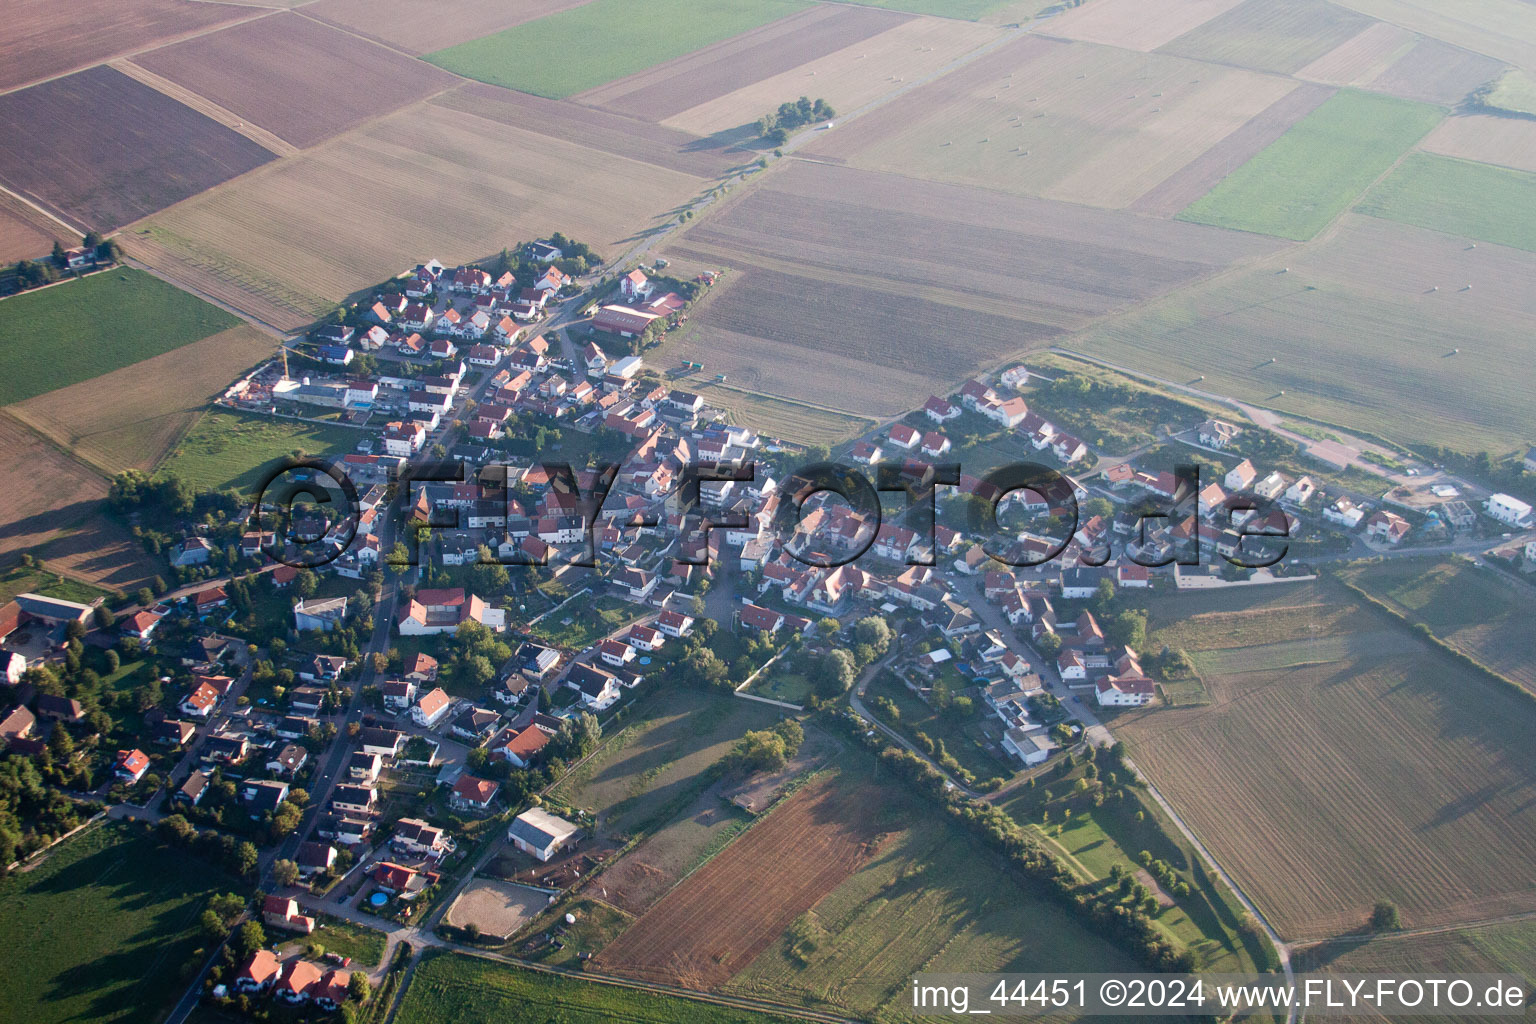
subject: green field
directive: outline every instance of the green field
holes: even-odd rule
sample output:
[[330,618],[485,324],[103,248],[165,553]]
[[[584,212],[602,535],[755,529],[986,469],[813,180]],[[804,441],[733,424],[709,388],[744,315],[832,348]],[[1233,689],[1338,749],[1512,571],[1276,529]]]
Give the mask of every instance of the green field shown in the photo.
[[159,1020],[187,986],[179,971],[203,940],[195,927],[207,895],[231,883],[204,863],[160,846],[130,826],[113,823],[94,828],[60,845],[36,869],[0,880],[0,926],[14,953],[0,960],[0,1017],[29,1024],[135,1024]]
[[89,379],[175,349],[242,323],[239,319],[142,271],[123,268],[0,300],[0,359],[7,371],[0,378],[0,405],[10,404]]
[[1339,92],[1178,215],[1179,219],[1298,240],[1309,239],[1343,211],[1444,115],[1437,107],[1375,94],[1346,90]]
[[383,956],[386,936],[383,932],[336,918],[321,916],[319,928],[305,939],[325,946],[326,952],[332,952],[353,958],[353,968],[371,969],[379,964]]
[[459,75],[496,85],[559,99],[622,78],[804,9],[808,5],[798,0],[650,0],[642,5],[628,0],[597,0],[427,55],[423,58]]
[[107,591],[70,578],[56,575],[45,570],[29,569],[17,564],[0,575],[0,602],[8,601],[20,593],[36,593],[44,596],[87,604],[100,597],[110,596]]
[[1536,174],[1501,167],[1422,153],[1412,153],[1357,206],[1358,212],[1437,231],[1536,252]]
[[917,14],[975,21],[984,15],[1005,5],[1010,0],[850,0],[860,5]]
[[176,474],[197,487],[249,489],[259,484],[263,468],[274,461],[299,453],[337,459],[351,452],[363,433],[347,428],[219,411],[211,411],[199,419],[159,468]]
[[522,969],[457,954],[429,951],[416,971],[395,1016],[396,1024],[438,1024],[447,1020],[460,1024],[501,1024],[512,1021],[548,1021],[563,1024],[605,1024],[614,1020],[633,1024],[790,1024],[793,1018],[729,1008],[712,1003],[668,996]]
[[1473,97],[1486,107],[1521,115],[1536,117],[1536,80],[1526,73],[1517,69],[1511,69]]

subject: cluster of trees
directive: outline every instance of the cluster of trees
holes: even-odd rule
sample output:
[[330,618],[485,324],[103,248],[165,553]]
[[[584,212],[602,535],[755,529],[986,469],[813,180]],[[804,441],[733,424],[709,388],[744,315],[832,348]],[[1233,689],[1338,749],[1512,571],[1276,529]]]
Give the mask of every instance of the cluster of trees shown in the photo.
[[756,125],[759,134],[768,145],[780,146],[787,142],[790,132],[813,122],[829,120],[835,116],[835,110],[820,97],[814,101],[802,95],[797,101],[782,103],[776,111],[760,118]]
[[798,751],[804,740],[803,728],[794,719],[784,719],[769,729],[748,731],[721,760],[720,767],[724,773],[743,776],[764,772],[777,771],[785,767]]
[[[585,711],[576,718],[564,720],[535,763],[527,768],[515,768],[509,760],[491,760],[485,747],[476,747],[469,752],[466,759],[467,768],[475,774],[498,780],[502,785],[502,798],[510,805],[519,805],[545,787],[558,780],[568,766],[587,756],[595,749],[602,735],[601,725],[595,715]],[[541,689],[541,710],[545,706]]]
[[239,878],[252,879],[256,877],[259,857],[258,850],[252,842],[210,829],[200,831],[181,813],[166,816],[154,826],[158,839],[170,846],[185,850]]
[[92,810],[72,800],[48,781],[43,768],[33,758],[11,755],[0,759],[0,875],[4,874],[10,864],[30,855],[81,824]]
[[[15,264],[13,270],[17,288],[23,290],[34,288],[60,280],[68,270],[66,253],[62,244],[55,240],[50,258],[37,260],[22,259]],[[121,249],[116,241],[104,239],[99,233],[93,231],[83,237],[81,246],[92,251],[99,262],[116,262],[121,256]]]

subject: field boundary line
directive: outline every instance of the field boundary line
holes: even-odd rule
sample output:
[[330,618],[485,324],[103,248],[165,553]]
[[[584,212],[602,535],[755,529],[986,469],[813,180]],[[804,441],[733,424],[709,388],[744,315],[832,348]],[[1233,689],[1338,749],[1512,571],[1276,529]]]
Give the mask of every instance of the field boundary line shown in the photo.
[[65,229],[69,234],[84,237],[86,231],[70,223],[37,202],[1,184],[0,192],[22,204],[41,215],[51,222]]
[[300,152],[299,148],[279,137],[276,133],[251,122],[232,111],[173,81],[134,63],[130,59],[124,58],[111,61],[107,66],[215,121],[261,146],[278,157],[295,156]]
[[70,448],[59,443],[57,439],[48,434],[41,432],[30,423],[16,414],[11,406],[0,408],[0,416],[10,420],[28,433],[42,441],[48,446],[104,480],[109,481],[115,473],[104,468]]

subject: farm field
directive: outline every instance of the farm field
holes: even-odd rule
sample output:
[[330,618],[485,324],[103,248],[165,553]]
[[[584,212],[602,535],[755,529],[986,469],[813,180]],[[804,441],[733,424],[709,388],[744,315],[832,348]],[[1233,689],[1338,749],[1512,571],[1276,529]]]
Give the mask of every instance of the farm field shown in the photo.
[[749,963],[799,916],[873,855],[879,844],[882,799],[879,792],[838,774],[816,778],[669,893],[598,954],[594,962],[602,970],[639,979],[705,989],[716,988]]
[[[1236,260],[1270,250],[1274,243],[1234,233],[1187,230],[1190,226],[797,160],[668,244],[667,255],[730,269],[692,315],[689,328],[670,337],[661,350],[664,359],[699,360],[743,389],[861,415],[893,415],[920,404],[934,389],[1099,315],[1188,283]],[[799,302],[785,305],[784,294],[799,295]]]
[[273,462],[297,453],[338,458],[350,452],[363,433],[350,428],[213,410],[202,416],[181,439],[159,468],[175,474],[198,488],[233,488],[243,491],[258,485],[262,470]]
[[1529,628],[1535,608],[1522,586],[1462,559],[1440,559],[1426,558],[1367,563],[1345,572],[1345,577],[1415,622],[1424,624],[1438,637],[1497,672],[1536,693],[1536,638]]
[[[0,183],[62,214],[69,221],[106,232],[266,163],[274,154],[249,139],[113,69],[102,66],[0,96],[0,135],[11,141],[0,153]],[[62,126],[53,131],[35,131],[39,124]]]
[[560,230],[609,256],[702,189],[702,179],[426,103],[355,130],[296,157],[184,203],[126,234],[125,247],[168,274],[184,263],[197,274],[212,276],[282,312],[280,326],[297,326],[333,309],[337,300],[434,256],[448,263],[483,258],[512,243]]
[[48,0],[14,0],[7,4],[5,23],[0,26],[0,89],[9,90],[46,77],[58,75],[126,53],[227,22],[257,16],[266,11],[188,0],[81,0],[64,6]]
[[428,950],[412,978],[395,1018],[398,1024],[434,1024],[448,1019],[463,1024],[499,1024],[512,1020],[558,1020],[566,1024],[605,1024],[616,1019],[637,1024],[791,1024],[792,1019],[761,1013],[528,970],[460,954]]
[[426,55],[426,60],[466,77],[542,96],[561,98],[630,75],[800,11],[807,6],[800,0],[655,0],[640,7],[621,0],[596,0]]
[[1405,54],[1368,84],[1371,89],[1409,99],[1451,107],[1458,105],[1472,92],[1497,76],[1504,68],[1504,63],[1481,53],[1469,52],[1436,39],[1421,39]]
[[710,405],[730,411],[735,421],[794,443],[810,445],[822,444],[833,445],[871,427],[874,421],[790,401],[737,390],[726,384],[706,383],[697,386]]
[[921,87],[813,143],[809,153],[861,167],[1096,206],[1122,208],[1201,155],[1294,89],[1296,83],[1239,70],[1084,43],[1063,42],[1029,35],[1002,46],[965,67]]
[[10,195],[0,194],[0,264],[13,262],[20,259],[36,258],[48,255],[55,239],[67,246],[77,244],[79,240],[71,234],[64,232],[59,225]]
[[[830,5],[807,8],[757,28],[651,68],[574,95],[573,100],[646,120],[663,121],[696,105],[700,98],[721,96],[865,40],[910,19],[904,16],[869,8]],[[776,109],[781,99],[758,113]],[[802,89],[821,85],[801,83]],[[784,97],[791,100],[801,94],[797,92]]]
[[[1204,374],[1204,388],[1326,423],[1345,423],[1401,442],[1442,445],[1461,451],[1505,451],[1525,440],[1532,380],[1518,372],[1536,309],[1527,283],[1536,263],[1523,251],[1484,244],[1472,250],[1467,241],[1375,218],[1346,215],[1330,238],[1300,253],[1287,253],[1288,273],[1275,260],[1212,285],[1199,287],[1105,323],[1071,340],[1086,353],[1165,379],[1186,382]],[[1341,377],[1328,371],[1342,337],[1351,339],[1353,365],[1371,370]],[[1472,280],[1479,284],[1472,292],[1460,289]]]
[[1162,46],[1159,52],[1257,70],[1286,74],[1296,72],[1372,26],[1372,19],[1322,0],[1246,0],[1242,3]]
[[1418,37],[1406,29],[1383,22],[1377,22],[1297,71],[1297,77],[1342,86],[1363,85],[1382,74],[1414,45]]
[[1329,223],[1434,126],[1443,114],[1436,107],[1350,90],[1337,93],[1179,215],[1181,219],[1300,240],[1309,239]]
[[1169,708],[1118,715],[1117,727],[1138,763],[1287,940],[1321,940],[1359,927],[1377,899],[1396,901],[1407,928],[1473,922],[1536,908],[1528,849],[1536,830],[1536,779],[1521,752],[1536,713],[1527,699],[1489,682],[1417,641],[1409,630],[1333,583],[1297,583],[1257,589],[1268,592],[1170,597],[1152,606],[1151,643],[1173,642],[1197,656],[1207,636],[1226,645],[1235,627],[1255,642],[1242,647],[1244,666],[1265,665],[1272,646],[1397,631],[1395,645],[1355,642],[1341,655],[1321,641],[1316,662],[1283,669],[1251,668],[1206,675],[1215,703],[1201,708]]
[[1449,158],[1417,153],[1409,155],[1402,164],[1363,199],[1358,208],[1363,213],[1438,231],[1536,252],[1536,174]]
[[[242,323],[233,316],[144,272],[127,268],[117,268],[56,286],[8,298],[0,303],[0,354],[8,370],[0,384],[0,404],[10,404],[74,384],[183,346]],[[109,319],[98,314],[107,308],[114,313]]]
[[102,588],[128,593],[151,581],[163,567],[158,559],[151,559],[140,542],[122,525],[98,512],[76,523],[64,526],[39,550],[34,550],[51,568],[72,574]]
[[586,0],[439,0],[427,6],[411,0],[319,0],[304,6],[304,15],[376,40],[413,55],[441,49],[495,32],[516,24],[579,5]]
[[91,514],[96,502],[107,494],[106,482],[95,472],[58,450],[11,416],[0,413],[0,488],[0,556],[35,547],[65,526],[79,522]]
[[1520,0],[1465,0],[1454,5],[1446,5],[1435,0],[1340,0],[1340,6],[1371,17],[1401,25],[1432,39],[1494,58],[1501,63],[1536,68],[1536,9]]
[[1047,35],[1147,52],[1153,50],[1237,6],[1243,0],[1174,0],[1153,7],[1139,0],[1096,0],[1053,17],[1044,30]]
[[[875,789],[887,803],[876,825],[886,836],[871,857],[794,922],[726,985],[726,991],[795,1002],[868,1020],[911,1019],[901,1003],[913,974],[922,971],[1045,971],[1057,969],[1108,971],[1132,969],[1132,963],[1115,948],[1087,932],[1071,914],[1015,883],[1001,864],[954,825],[919,800],[905,800],[893,790]],[[861,768],[845,767],[841,785],[877,786]]]
[[0,985],[9,1017],[39,1024],[140,1024],[158,1020],[186,988],[178,969],[202,942],[195,924],[207,896],[232,882],[186,854],[161,849],[144,835],[127,826],[107,822],[60,844],[36,869],[0,880],[0,919],[7,934],[29,953],[0,962]]
[[1449,117],[1424,139],[1420,146],[1422,150],[1442,156],[1497,165],[1528,172],[1536,172],[1536,121],[1487,115],[1469,115]]
[[703,178],[723,178],[741,167],[747,155],[730,153],[727,146],[706,147],[692,131],[663,126],[568,101],[548,99],[471,81],[432,99],[431,103],[516,129],[528,131],[604,153]]
[[659,900],[708,854],[723,847],[751,824],[751,816],[723,799],[721,785],[715,784],[703,789],[667,823],[604,870],[601,884],[610,904],[629,915],[641,915]]
[[665,691],[651,696],[620,729],[607,736],[599,753],[560,781],[552,793],[557,799],[593,813],[605,834],[630,835],[661,824],[688,803],[705,784],[702,773],[725,755],[731,745],[748,730],[767,728],[780,718],[774,708],[730,697],[689,691]]
[[129,468],[151,470],[162,460],[209,401],[218,396],[239,374],[275,353],[275,339],[249,325],[241,325],[85,381],[55,390],[10,407],[9,412],[38,432],[111,474]]
[[441,70],[294,13],[282,12],[136,56],[134,63],[252,121],[297,147],[308,147],[373,118],[456,84],[457,79]]
[[869,38],[710,98],[663,120],[669,126],[708,137],[737,130],[752,133],[748,126],[786,100],[810,91],[840,112],[854,111],[900,86],[903,80],[917,80],[998,36],[999,29],[950,19],[904,19]]
[[58,577],[44,569],[31,569],[15,564],[0,574],[0,602],[10,601],[19,593],[29,592],[71,601],[89,604],[97,598],[107,596],[108,592],[66,577]]

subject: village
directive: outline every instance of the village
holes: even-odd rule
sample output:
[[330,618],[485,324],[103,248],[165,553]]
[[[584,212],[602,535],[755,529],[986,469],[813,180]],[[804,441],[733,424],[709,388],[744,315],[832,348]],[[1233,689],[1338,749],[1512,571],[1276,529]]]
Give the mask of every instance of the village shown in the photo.
[[[971,381],[830,454],[872,475],[883,466],[933,503],[889,504],[877,529],[833,492],[805,493],[804,448],[754,432],[645,364],[645,344],[687,315],[675,282],[634,269],[600,299],[576,286],[559,245],[535,243],[504,273],[427,261],[228,388],[221,404],[246,415],[313,419],[356,427],[356,449],[332,460],[358,491],[352,510],[309,513],[274,531],[255,510],[200,497],[166,520],[164,498],[149,481],[118,496],[127,515],[158,526],[174,585],[123,612],[24,593],[0,611],[1,665],[16,699],[0,730],[11,752],[58,752],[62,729],[90,746],[93,769],[71,777],[76,790],[250,842],[274,885],[261,914],[272,930],[307,937],[330,920],[422,925],[451,918],[452,895],[496,853],[534,912],[580,874],[544,868],[577,852],[594,827],[578,808],[540,806],[536,796],[587,754],[616,716],[656,689],[704,685],[795,714],[849,693],[852,711],[970,792],[997,789],[1049,760],[1121,710],[1172,703],[1162,679],[1188,667],[1145,641],[1146,605],[1158,591],[1272,585],[1310,576],[1312,561],[1389,553],[1530,526],[1530,507],[1503,494],[1488,497],[1481,518],[1462,500],[1427,512],[1354,493],[1322,462],[1314,473],[1284,471],[1245,451],[1254,429],[1209,417],[1170,427],[1165,442],[1127,453],[1099,450],[1047,416],[1042,375],[1021,365]],[[337,1008],[350,979],[336,964],[261,947],[245,956],[214,993]],[[27,668],[53,662],[74,679],[85,665],[142,671],[131,713],[89,722],[79,702],[30,686]],[[998,451],[1056,473],[1071,503],[994,480]],[[680,499],[688,467],[754,467],[700,483],[696,508]],[[411,468],[429,461],[458,467],[455,478],[410,482]],[[331,552],[317,564],[299,560],[305,528]],[[932,483],[947,464],[959,465],[953,485]],[[397,599],[380,599],[387,578],[399,581]]]

